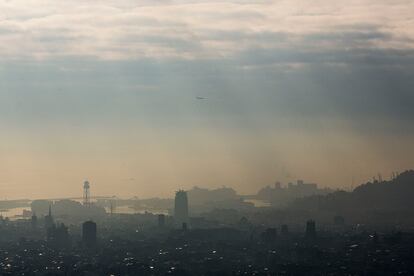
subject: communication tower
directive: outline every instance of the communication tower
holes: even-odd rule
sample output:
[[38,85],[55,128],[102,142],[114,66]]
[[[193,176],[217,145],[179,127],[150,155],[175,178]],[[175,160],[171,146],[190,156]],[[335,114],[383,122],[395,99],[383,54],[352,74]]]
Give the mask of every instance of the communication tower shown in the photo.
[[85,181],[83,187],[83,203],[85,206],[89,206],[90,202],[90,185],[89,181]]

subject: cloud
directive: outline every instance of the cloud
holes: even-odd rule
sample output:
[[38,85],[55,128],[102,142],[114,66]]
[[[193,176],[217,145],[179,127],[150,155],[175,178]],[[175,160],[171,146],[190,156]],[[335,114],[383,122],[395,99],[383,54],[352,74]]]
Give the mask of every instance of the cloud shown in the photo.
[[[250,120],[250,127],[261,124],[265,127],[271,126],[273,118],[292,120],[299,124],[303,117],[316,120],[327,117],[351,121],[363,129],[376,118],[398,128],[414,118],[411,108],[414,99],[410,94],[413,88],[414,56],[414,23],[412,19],[413,1],[349,1],[346,5],[335,1],[319,0],[310,2],[305,0],[255,1],[98,1],[50,1],[10,1],[0,1],[0,9],[4,12],[0,20],[0,46],[2,89],[2,121],[66,121],[93,124],[107,120],[126,122],[145,119],[155,125],[189,125],[210,120],[219,124],[240,126]],[[215,104],[195,108],[191,101],[196,93],[206,95]]]
[[0,56],[4,59],[48,59],[66,56],[88,56],[100,59],[112,60],[149,58],[160,59],[170,58],[197,59],[230,58],[241,51],[258,48],[271,48],[276,45],[284,50],[294,47],[326,49],[350,48],[375,48],[412,49],[414,44],[414,23],[411,19],[414,5],[412,1],[348,1],[346,5],[333,1],[321,0],[309,2],[304,0],[260,1],[117,1],[56,1],[46,0],[41,3],[33,0],[25,1],[0,1],[0,8],[3,14],[0,20]]
[[[87,176],[99,183],[101,193],[112,194],[114,182],[134,176],[138,185],[129,185],[125,193],[135,192],[155,195],[161,191],[169,192],[184,184],[198,183],[201,178],[207,185],[234,184],[240,189],[256,192],[258,183],[268,184],[279,178],[299,177],[326,184],[345,184],[349,175],[364,171],[369,176],[381,170],[402,170],[413,165],[412,143],[414,135],[414,20],[414,0],[355,0],[343,1],[321,0],[224,0],[220,1],[156,0],[41,0],[0,0],[0,112],[2,179],[22,192],[36,194],[57,186],[60,193],[77,183]],[[207,97],[207,101],[196,101],[197,96]]]

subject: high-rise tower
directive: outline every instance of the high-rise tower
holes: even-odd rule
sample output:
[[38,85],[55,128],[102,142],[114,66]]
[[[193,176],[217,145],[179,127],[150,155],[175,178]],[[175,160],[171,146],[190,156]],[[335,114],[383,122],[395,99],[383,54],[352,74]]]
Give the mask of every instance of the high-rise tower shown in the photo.
[[180,229],[184,224],[188,225],[189,221],[188,208],[188,201],[187,194],[184,190],[180,190],[176,192],[175,198],[175,202],[174,219],[176,224]]
[[85,246],[86,245],[88,247],[92,247],[96,245],[97,239],[97,224],[94,222],[90,220],[85,222],[82,225],[82,240]]
[[86,207],[87,206],[90,204],[90,185],[89,181],[85,181],[83,187],[83,203]]
[[306,237],[310,238],[314,238],[316,235],[316,224],[314,220],[308,220],[306,224]]
[[51,206],[49,203],[49,208],[48,215],[46,215],[44,219],[45,223],[45,227],[46,229],[50,228],[54,226],[54,219],[53,219]]

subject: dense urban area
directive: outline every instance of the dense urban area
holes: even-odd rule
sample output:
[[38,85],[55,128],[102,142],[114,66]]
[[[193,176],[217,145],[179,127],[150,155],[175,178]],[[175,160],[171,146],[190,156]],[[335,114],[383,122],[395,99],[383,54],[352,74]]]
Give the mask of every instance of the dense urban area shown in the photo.
[[178,190],[174,199],[142,199],[96,198],[91,196],[92,184],[87,181],[83,184],[83,196],[79,199],[2,201],[1,205],[4,211],[15,207],[26,207],[21,216],[10,218],[3,215],[0,222],[0,275],[7,275],[414,275],[414,227],[412,198],[414,189],[414,170],[395,175],[389,180],[376,179],[360,186],[349,192],[321,189],[315,184],[310,184],[299,181],[285,185],[279,183],[263,188],[255,195],[242,196],[229,187],[212,190],[195,187],[189,191]]

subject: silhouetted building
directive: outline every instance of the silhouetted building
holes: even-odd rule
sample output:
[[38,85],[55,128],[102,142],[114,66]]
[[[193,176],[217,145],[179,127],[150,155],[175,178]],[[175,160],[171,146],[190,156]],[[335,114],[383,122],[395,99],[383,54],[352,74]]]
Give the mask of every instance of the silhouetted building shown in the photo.
[[[105,216],[106,214],[105,208],[102,206],[98,206],[94,204],[85,205],[81,202],[73,200],[68,199],[59,200],[55,201],[51,204],[47,201],[43,201],[38,200],[36,206],[32,205],[32,211],[37,213],[44,214],[45,212],[43,206],[45,203],[52,206],[53,210],[53,217],[66,217],[77,218],[81,219],[85,221],[90,218],[101,217]],[[47,206],[46,208],[46,215],[47,213]]]
[[188,201],[187,194],[184,190],[179,190],[177,193],[176,191],[175,200],[174,218],[176,225],[181,226],[185,223],[187,224],[189,222]]
[[165,215],[163,214],[159,214],[158,217],[158,226],[161,228],[165,227]]
[[276,241],[277,235],[277,229],[275,228],[269,228],[265,230],[261,235],[262,240],[266,243],[272,242]]
[[37,227],[38,222],[37,217],[35,213],[34,212],[31,218],[31,225],[33,229],[36,229]]
[[308,220],[306,224],[306,237],[311,238],[315,237],[316,235],[316,225],[314,220]]
[[87,221],[83,223],[82,228],[82,240],[85,246],[86,245],[88,247],[92,247],[96,245],[97,239],[97,226],[95,222],[91,221]]
[[70,245],[70,241],[68,229],[63,223],[62,223],[58,225],[54,225],[48,228],[47,229],[47,241],[48,241],[50,245],[55,246],[60,248],[64,247],[68,247]]
[[273,187],[267,186],[259,190],[257,194],[256,199],[265,200],[263,201],[268,202],[272,205],[282,207],[288,205],[297,199],[314,195],[324,195],[333,192],[332,190],[326,188],[322,189],[318,188],[317,184],[313,183],[306,183],[302,180],[298,180],[296,184],[289,182],[287,186],[282,187],[282,185],[280,182],[276,182]]
[[51,227],[54,226],[54,220],[52,214],[51,205],[49,205],[49,208],[48,215],[46,215],[44,219],[45,225],[46,230]]

